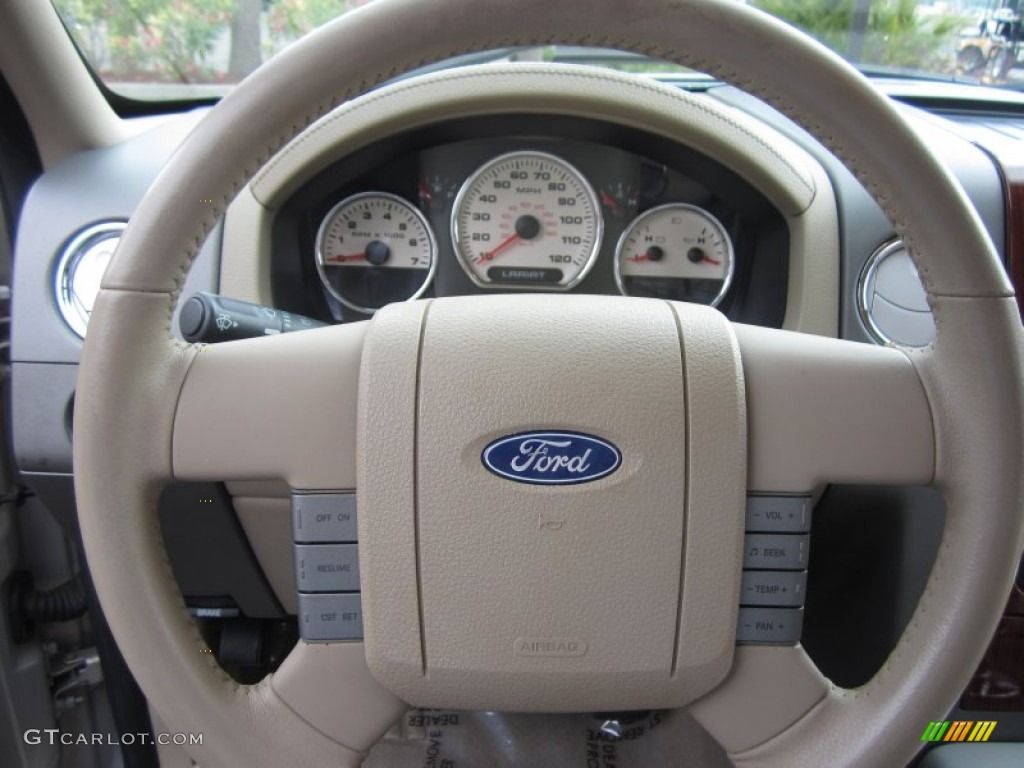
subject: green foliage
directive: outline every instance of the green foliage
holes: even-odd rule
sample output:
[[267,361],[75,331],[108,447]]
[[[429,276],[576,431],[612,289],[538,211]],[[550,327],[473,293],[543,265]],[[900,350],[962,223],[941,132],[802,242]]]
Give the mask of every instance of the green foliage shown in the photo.
[[215,72],[208,60],[218,38],[226,32],[235,8],[232,0],[89,0],[54,0],[54,4],[75,38],[95,67],[117,79],[130,80],[193,82],[214,80]]
[[367,0],[278,0],[269,8],[268,25],[272,37],[293,40],[313,30],[349,10],[365,4]]
[[[56,8],[92,65],[107,80],[187,83],[224,81],[224,62],[231,47],[231,28],[236,6],[234,0],[53,0]],[[952,71],[954,48],[959,30],[970,21],[961,16],[945,14],[923,15],[918,9],[916,0],[871,0],[866,32],[861,45],[850,36],[854,18],[854,0],[750,0],[753,4],[807,31],[833,49],[862,63],[917,70]],[[266,58],[298,38],[330,20],[371,0],[264,0],[259,30],[245,26],[252,61]],[[652,69],[650,64],[618,63],[623,68]]]
[[[953,68],[953,55],[958,33],[970,20],[966,16],[944,14],[924,15],[919,12],[916,0],[871,0],[866,32],[857,64],[874,65],[919,71],[951,72]],[[753,0],[754,5],[804,30],[841,54],[851,54],[851,28],[854,22],[854,0]]]
[[845,50],[852,18],[853,5],[852,0],[755,0],[754,5],[764,11],[787,21],[815,37],[834,50]]
[[[231,21],[236,8],[234,0],[52,0],[89,62],[106,78],[123,81],[144,81],[193,83],[222,81],[226,75],[211,62],[213,52],[219,48],[221,52],[229,50]],[[264,5],[262,45],[264,56],[269,56],[289,43],[342,13],[364,4],[370,0],[272,0]]]

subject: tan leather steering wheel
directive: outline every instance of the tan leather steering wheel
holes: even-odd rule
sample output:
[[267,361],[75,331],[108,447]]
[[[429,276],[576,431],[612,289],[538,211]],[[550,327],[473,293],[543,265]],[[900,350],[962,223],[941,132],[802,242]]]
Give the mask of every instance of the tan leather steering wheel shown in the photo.
[[[356,765],[407,701],[422,705],[520,708],[589,710],[686,704],[740,765],[898,765],[911,757],[924,724],[942,717],[969,679],[996,625],[1022,549],[1022,331],[1013,293],[989,239],[960,187],[888,102],[837,56],[762,13],[728,0],[519,0],[379,0],[330,24],[273,59],[222,101],[188,138],[138,207],[105,278],[82,355],[75,419],[76,495],[90,569],[115,637],[149,701],[171,730],[206,734],[193,756],[204,766]],[[284,144],[333,107],[402,72],[455,55],[497,47],[553,43],[611,47],[679,62],[745,88],[797,121],[843,159],[888,213],[915,255],[937,322],[935,345],[914,353],[732,325],[714,310],[630,299],[499,297],[409,303],[381,312],[375,321],[217,346],[200,355],[168,332],[173,306],[197,250],[236,193]],[[860,690],[842,690],[827,682],[800,649],[733,648],[745,490],[802,491],[832,481],[934,484],[948,504],[944,538],[930,580],[905,634],[879,673]],[[277,478],[304,490],[344,488],[357,471],[367,645],[299,645],[277,673],[256,686],[237,685],[210,659],[175,587],[156,522],[155,499],[167,480]],[[517,551],[544,564],[540,543],[517,533],[515,511],[541,502],[481,470],[478,450],[497,434],[572,424],[611,437],[623,452],[622,468],[608,479],[542,497],[570,514],[585,499],[592,529],[613,530],[624,498],[650,512],[644,523],[620,530],[650,549],[621,576],[628,585],[670,562],[651,605],[670,605],[676,633],[633,656],[617,630],[587,636],[588,654],[550,660],[512,657],[513,644],[479,650],[469,633],[438,643],[440,626],[473,627],[490,606],[477,509],[460,503],[486,493]],[[646,410],[599,408],[546,381],[553,402],[539,407],[525,370],[572,374],[590,402],[639,365],[663,378],[670,393]],[[451,393],[509,376],[522,396],[497,415],[473,398],[455,401]],[[524,620],[558,622],[543,596],[512,606]],[[601,619],[600,601],[584,589],[573,595],[582,627]],[[467,599],[437,605],[437,572],[447,569]],[[673,486],[660,459],[687,465],[685,484]],[[437,540],[429,514],[464,534]],[[494,347],[512,329],[526,333],[531,344]],[[440,454],[452,456],[452,471],[424,472]],[[542,331],[553,315],[570,331],[564,337]],[[686,499],[685,512],[664,509],[671,495]],[[576,658],[589,672],[573,677]],[[562,558],[579,566],[571,547]]]

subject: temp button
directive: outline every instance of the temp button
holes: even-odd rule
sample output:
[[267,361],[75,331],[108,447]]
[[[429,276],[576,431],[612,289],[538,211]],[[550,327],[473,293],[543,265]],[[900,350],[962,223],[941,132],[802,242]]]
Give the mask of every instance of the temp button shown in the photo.
[[807,575],[805,571],[757,571],[743,571],[740,596],[740,605],[771,606],[786,606],[799,607],[804,604]]

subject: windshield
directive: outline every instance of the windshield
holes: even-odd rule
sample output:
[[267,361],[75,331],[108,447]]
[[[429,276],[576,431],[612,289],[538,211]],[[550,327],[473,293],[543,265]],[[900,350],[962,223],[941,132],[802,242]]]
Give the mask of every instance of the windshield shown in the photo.
[[[108,87],[121,95],[144,100],[195,99],[222,95],[261,63],[317,27],[372,0],[52,0],[87,62]],[[1016,69],[1022,33],[1018,6],[1023,0],[956,0],[933,2],[922,0],[750,0],[755,5],[807,31],[869,74],[952,79],[995,85],[1024,82],[1024,74]],[[682,76],[682,68],[639,57],[585,49],[552,47],[539,49],[500,51],[474,61],[502,58],[583,62],[658,75]]]

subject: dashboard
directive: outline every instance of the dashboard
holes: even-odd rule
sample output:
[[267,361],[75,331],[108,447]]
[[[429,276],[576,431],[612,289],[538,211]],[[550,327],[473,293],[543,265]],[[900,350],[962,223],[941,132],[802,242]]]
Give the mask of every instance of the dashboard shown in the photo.
[[644,132],[595,120],[513,116],[445,122],[373,145],[330,166],[298,189],[281,207],[273,225],[272,274],[274,304],[325,321],[363,320],[387,303],[413,298],[522,291],[617,294],[697,302],[717,306],[734,320],[780,328],[785,310],[789,239],[785,219],[764,195],[726,166],[687,147]]
[[[205,245],[181,293],[212,292],[330,323],[362,322],[388,303],[421,297],[545,291],[566,294],[619,294],[713,304],[735,322],[884,343],[864,311],[866,286],[904,310],[916,311],[908,296],[917,278],[908,268],[883,270],[881,259],[900,253],[895,229],[856,179],[827,150],[762,102],[729,87],[716,87],[692,96],[693,111],[674,118],[673,129],[646,130],[624,109],[617,119],[596,115],[480,111],[400,125],[352,144],[328,127],[285,149],[238,197]],[[205,110],[141,122],[137,137],[118,146],[76,154],[38,178],[24,203],[16,252],[12,335],[13,445],[20,471],[47,506],[72,511],[71,440],[77,365],[90,303],[74,289],[73,266],[82,266],[83,286],[94,285],[122,227],[161,167]],[[871,676],[898,637],[934,559],[943,500],[925,489],[832,488],[823,494],[816,512],[803,644],[836,683],[852,687]],[[186,603],[204,615],[281,622],[296,613],[288,488],[252,481],[175,492],[218,502],[195,516],[181,512],[199,503],[162,499],[165,538]],[[965,110],[942,111],[956,100],[941,96],[906,107],[907,117],[959,178],[1001,253],[1009,251],[1005,179],[1010,165],[997,158],[990,139],[968,131]],[[882,562],[878,584],[856,578],[863,555]],[[984,113],[1002,128],[1024,122],[1019,115]],[[879,275],[897,274],[896,293],[879,294]],[[729,118],[717,122],[696,117],[704,105]]]

